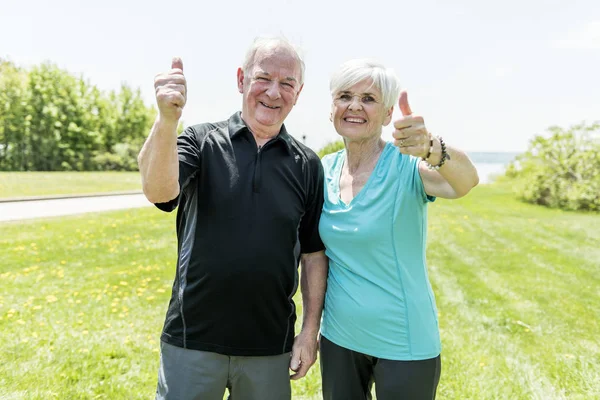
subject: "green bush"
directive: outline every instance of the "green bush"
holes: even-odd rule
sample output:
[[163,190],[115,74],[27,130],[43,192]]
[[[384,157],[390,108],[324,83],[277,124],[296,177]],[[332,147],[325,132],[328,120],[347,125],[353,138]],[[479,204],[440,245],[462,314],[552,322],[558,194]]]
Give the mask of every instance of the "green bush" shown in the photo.
[[329,143],[322,148],[317,153],[320,158],[323,158],[325,155],[336,152],[342,149],[344,149],[344,143],[341,139],[337,141]]
[[112,148],[112,152],[105,152],[97,154],[93,159],[93,163],[98,171],[138,171],[137,156],[142,145],[139,140],[132,143],[117,143]]
[[600,211],[600,122],[589,125],[584,123],[573,126],[566,130],[559,127],[553,127],[549,128],[550,137],[537,136],[531,141],[528,151],[520,156],[507,167],[506,177],[513,182],[515,190],[520,198],[527,202],[565,210],[577,210]]

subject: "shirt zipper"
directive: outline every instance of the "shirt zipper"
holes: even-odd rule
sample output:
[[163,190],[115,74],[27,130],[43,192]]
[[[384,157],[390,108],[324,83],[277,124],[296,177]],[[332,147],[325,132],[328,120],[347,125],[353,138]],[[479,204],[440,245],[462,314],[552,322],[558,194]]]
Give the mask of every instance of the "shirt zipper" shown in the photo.
[[259,193],[260,191],[261,177],[261,154],[262,146],[258,146],[258,148],[256,156],[253,179],[253,192],[255,193]]

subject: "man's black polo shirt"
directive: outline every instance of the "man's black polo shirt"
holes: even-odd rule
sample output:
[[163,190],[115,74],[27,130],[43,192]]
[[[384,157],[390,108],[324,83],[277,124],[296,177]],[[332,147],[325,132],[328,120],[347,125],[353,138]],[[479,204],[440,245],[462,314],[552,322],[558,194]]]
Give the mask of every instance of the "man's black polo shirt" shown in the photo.
[[316,252],[324,249],[318,233],[318,224],[323,202],[323,170],[319,159],[315,153],[289,135],[283,126],[277,137],[258,149],[254,138],[238,112],[225,121],[188,127],[178,139],[180,196],[169,203],[156,204],[161,210],[170,211],[179,206],[177,217],[178,263],[172,294],[161,339],[175,346],[230,355],[247,356],[276,355],[291,351],[294,337],[295,307],[292,298],[298,287],[298,266],[300,254]]

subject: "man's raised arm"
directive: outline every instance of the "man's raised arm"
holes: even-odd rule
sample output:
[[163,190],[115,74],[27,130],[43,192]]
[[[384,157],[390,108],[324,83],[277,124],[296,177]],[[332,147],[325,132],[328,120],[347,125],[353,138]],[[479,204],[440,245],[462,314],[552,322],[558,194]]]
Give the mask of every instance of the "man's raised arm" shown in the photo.
[[186,100],[186,82],[183,72],[183,64],[181,58],[173,58],[170,72],[160,74],[155,77],[155,87],[156,99],[159,113],[149,135],[142,148],[138,157],[138,162],[142,180],[143,191],[148,200],[153,203],[163,203],[175,199],[179,193],[179,166],[177,148],[177,128]]

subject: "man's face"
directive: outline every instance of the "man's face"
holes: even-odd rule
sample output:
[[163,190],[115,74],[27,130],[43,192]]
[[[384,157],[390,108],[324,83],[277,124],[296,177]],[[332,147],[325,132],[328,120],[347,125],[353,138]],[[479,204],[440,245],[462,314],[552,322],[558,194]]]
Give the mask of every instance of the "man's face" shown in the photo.
[[238,89],[243,95],[242,118],[254,133],[262,132],[278,133],[285,119],[295,104],[303,87],[300,83],[301,68],[296,58],[286,49],[278,49],[259,49],[255,55],[254,64],[246,73],[239,68],[238,73]]

